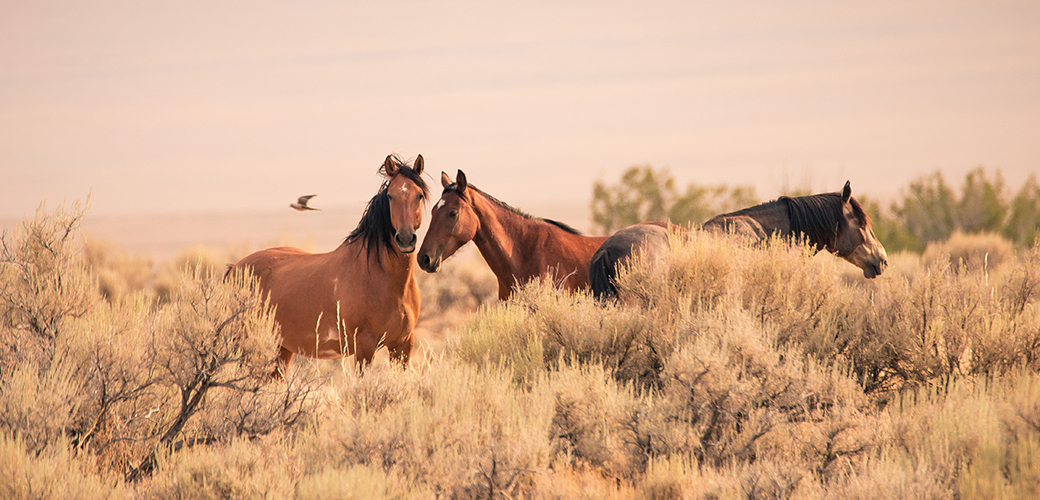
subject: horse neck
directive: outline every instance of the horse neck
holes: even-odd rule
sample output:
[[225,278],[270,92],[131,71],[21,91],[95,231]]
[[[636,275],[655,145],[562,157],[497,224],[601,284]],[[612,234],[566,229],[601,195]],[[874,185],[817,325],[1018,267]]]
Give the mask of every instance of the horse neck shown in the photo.
[[730,215],[743,215],[755,220],[762,228],[766,235],[778,234],[782,237],[787,237],[791,235],[789,213],[787,205],[778,200],[774,200],[741,210]]
[[[837,253],[838,249],[836,246],[838,235],[837,221],[832,217],[823,216],[832,213],[828,211],[835,209],[830,203],[837,200],[837,198],[827,198],[823,195],[814,195],[810,197],[805,197],[813,200],[807,205],[805,199],[786,199],[792,235],[797,232],[794,236],[805,239],[817,251],[824,249],[831,253]],[[823,211],[823,215],[817,213]]]
[[503,276],[515,276],[518,269],[522,268],[525,260],[530,258],[531,253],[516,249],[530,248],[533,232],[532,227],[536,222],[519,215],[474,191],[472,196],[473,204],[480,226],[473,239],[482,256],[501,281]]
[[[587,271],[592,255],[606,237],[590,237],[571,233],[543,220],[532,219],[517,213],[485,197],[474,197],[474,209],[481,224],[473,240],[481,254],[498,279],[500,288],[500,299],[517,283],[523,283],[541,276],[551,269],[566,274],[571,287],[581,287],[587,284]],[[564,278],[555,275],[554,279]]]

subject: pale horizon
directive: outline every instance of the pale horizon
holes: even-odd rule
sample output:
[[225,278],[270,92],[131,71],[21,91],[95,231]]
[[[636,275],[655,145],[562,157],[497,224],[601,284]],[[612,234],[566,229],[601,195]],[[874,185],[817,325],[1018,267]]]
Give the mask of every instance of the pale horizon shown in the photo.
[[1040,168],[1040,4],[1033,2],[835,2],[729,3],[528,2],[504,5],[470,1],[282,4],[269,2],[131,2],[66,4],[0,1],[0,219],[10,220],[89,195],[91,216],[277,211],[302,194],[318,193],[315,205],[348,210],[363,206],[380,185],[375,171],[387,154],[424,157],[431,185],[437,186],[440,171],[464,170],[473,184],[522,209],[557,204],[587,207],[595,180],[614,184],[627,167],[646,164],[669,169],[679,185],[753,185],[763,200],[788,187],[832,192],[851,179],[854,194],[890,200],[913,179],[941,170],[953,186],[977,165],[1002,174],[1011,188]]

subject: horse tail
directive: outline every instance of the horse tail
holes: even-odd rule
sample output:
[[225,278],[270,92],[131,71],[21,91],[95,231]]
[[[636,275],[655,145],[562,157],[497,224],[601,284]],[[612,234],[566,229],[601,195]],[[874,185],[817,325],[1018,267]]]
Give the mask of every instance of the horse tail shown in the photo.
[[223,282],[227,282],[232,273],[233,269],[235,268],[235,264],[227,264],[226,266],[226,270],[223,277]]
[[618,291],[616,283],[617,271],[617,259],[612,257],[611,252],[607,249],[601,248],[594,255],[590,263],[589,272],[589,277],[590,285],[594,298],[600,302],[604,302],[617,299],[618,295]]

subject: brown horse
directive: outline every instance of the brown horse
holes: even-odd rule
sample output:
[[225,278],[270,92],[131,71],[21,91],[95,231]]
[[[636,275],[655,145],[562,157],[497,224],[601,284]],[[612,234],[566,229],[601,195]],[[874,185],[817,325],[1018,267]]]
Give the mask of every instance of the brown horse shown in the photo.
[[872,231],[870,220],[858,201],[852,197],[850,183],[846,182],[841,193],[826,193],[800,197],[781,197],[776,200],[734,212],[715,216],[702,226],[703,230],[732,233],[747,236],[757,241],[761,241],[775,234],[783,238],[803,238],[818,251],[824,249],[862,269],[866,278],[873,278],[881,274],[887,266],[887,253]]
[[337,249],[327,253],[313,254],[297,248],[281,247],[262,250],[245,257],[227,271],[248,269],[258,278],[260,288],[275,309],[275,319],[281,328],[280,370],[286,369],[295,353],[324,360],[354,354],[359,368],[369,365],[378,347],[386,345],[392,360],[407,365],[414,343],[412,332],[420,311],[420,296],[413,272],[417,230],[421,224],[424,201],[428,196],[428,187],[421,177],[424,162],[420,154],[410,167],[394,155],[387,157],[379,172],[386,178],[379,191],[370,201],[357,227]]
[[536,278],[546,278],[568,290],[588,288],[588,268],[592,255],[606,238],[585,236],[565,224],[527,215],[468,184],[465,174],[459,170],[454,184],[443,171],[441,181],[444,188],[441,198],[432,210],[430,226],[418,254],[418,263],[423,270],[432,273],[438,270],[443,260],[451,256],[461,247],[472,240],[498,279],[500,300],[508,299],[515,287]]

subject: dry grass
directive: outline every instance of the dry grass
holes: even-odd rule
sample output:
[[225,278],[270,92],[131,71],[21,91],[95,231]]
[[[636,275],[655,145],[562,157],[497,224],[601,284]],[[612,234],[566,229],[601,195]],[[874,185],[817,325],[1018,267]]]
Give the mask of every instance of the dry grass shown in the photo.
[[1013,243],[995,234],[990,233],[978,234],[967,234],[956,230],[947,241],[929,244],[921,258],[926,265],[940,265],[948,262],[955,270],[966,272],[976,271],[989,272],[999,271],[1003,264],[1013,259],[1015,251]]
[[[424,304],[422,323],[444,346],[428,350],[406,370],[378,364],[361,376],[349,370],[330,378],[300,362],[286,383],[271,383],[261,375],[270,369],[278,341],[273,324],[247,283],[224,283],[213,275],[229,258],[197,250],[174,263],[148,263],[93,241],[82,250],[75,244],[76,207],[28,220],[21,232],[4,235],[0,275],[0,496],[7,498],[758,498],[1036,498],[1040,476],[1040,248],[1003,252],[1001,241],[950,241],[923,258],[897,254],[888,273],[869,282],[843,261],[778,242],[753,247],[709,235],[673,243],[673,251],[655,273],[638,264],[620,274],[621,304],[603,306],[590,298],[534,283],[503,304],[492,299],[496,290],[482,261],[458,259],[438,275],[420,275]],[[967,248],[984,248],[982,266]]]

